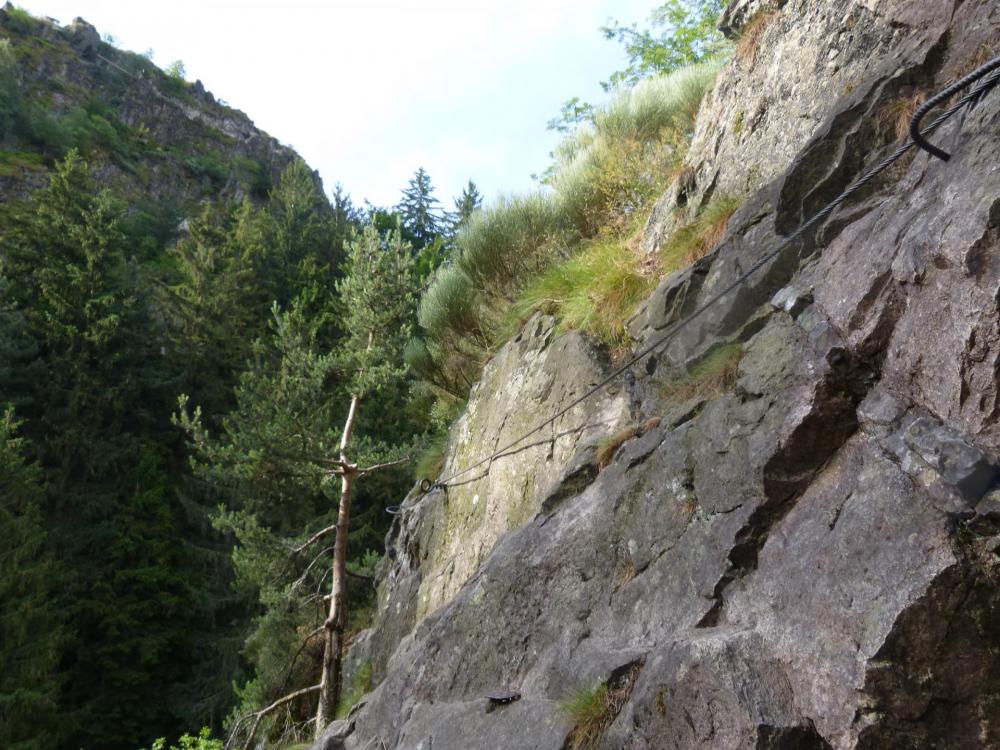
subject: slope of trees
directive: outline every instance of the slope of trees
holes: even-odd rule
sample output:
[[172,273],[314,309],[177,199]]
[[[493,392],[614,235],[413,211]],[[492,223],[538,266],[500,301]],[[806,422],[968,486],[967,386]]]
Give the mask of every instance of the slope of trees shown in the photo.
[[[368,579],[389,522],[384,510],[406,491],[413,469],[393,463],[427,428],[398,355],[411,329],[420,253],[402,239],[403,215],[375,208],[367,213],[391,228],[359,232],[364,217],[340,189],[331,207],[302,163],[292,164],[263,204],[207,204],[176,241],[167,242],[132,216],[125,202],[95,184],[85,161],[73,151],[54,167],[49,186],[7,210],[9,221],[0,231],[0,400],[3,411],[0,524],[11,545],[0,566],[2,656],[0,684],[0,746],[23,748],[131,748],[205,724],[220,729],[229,712],[251,715],[286,690],[320,675],[323,639],[308,633],[329,619],[339,640],[363,623],[374,594]],[[345,467],[393,464],[354,487],[350,550],[338,575],[341,610],[328,618],[331,565],[310,564],[332,546],[332,538],[289,558],[288,547],[334,521],[340,506],[329,461]],[[182,431],[170,421],[181,392],[201,407],[198,429],[226,446],[190,462]],[[317,713],[313,703],[271,718],[262,730],[275,736]],[[349,453],[340,454],[340,425],[353,398],[365,408],[355,409]],[[449,241],[443,216],[427,236],[441,256]],[[370,352],[357,341],[378,332]],[[328,717],[338,700],[333,689],[326,698]],[[465,211],[478,200],[470,182]]]

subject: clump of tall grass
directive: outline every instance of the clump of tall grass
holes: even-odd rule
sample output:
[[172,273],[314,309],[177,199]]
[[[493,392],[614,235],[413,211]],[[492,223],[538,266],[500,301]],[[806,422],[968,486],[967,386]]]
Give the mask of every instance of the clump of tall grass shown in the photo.
[[620,91],[608,106],[595,112],[593,123],[582,127],[563,142],[555,152],[556,163],[551,182],[563,214],[585,235],[592,235],[602,228],[621,226],[636,212],[643,209],[662,192],[685,155],[700,104],[720,69],[722,62],[713,60],[680,69],[668,75],[643,81],[631,89]]
[[566,745],[571,750],[593,750],[601,736],[613,719],[611,715],[610,694],[606,685],[601,684],[592,689],[582,689],[569,694],[560,704],[562,711],[574,724]]
[[573,727],[564,745],[565,750],[592,750],[597,747],[603,735],[615,720],[628,700],[642,667],[640,663],[632,663],[616,674],[606,683],[600,683],[589,689],[578,689],[569,693],[559,703],[561,710],[568,719],[573,722]]
[[539,192],[526,196],[501,199],[493,206],[475,213],[458,237],[459,254],[454,266],[465,274],[477,289],[491,298],[512,302],[527,279],[543,271],[555,258],[566,257],[568,245],[573,240],[557,203],[549,196]]
[[676,230],[660,249],[661,273],[666,274],[689,265],[715,249],[722,239],[731,217],[743,202],[743,198],[734,196],[726,196],[713,199],[699,211],[693,220]]
[[626,342],[625,321],[650,290],[656,279],[644,273],[638,256],[629,249],[622,237],[600,237],[585,243],[577,254],[564,262],[555,265],[528,285],[510,311],[506,333],[513,332],[513,325],[526,319],[536,309],[557,316],[563,328],[587,331],[600,341],[615,350],[622,348]]
[[514,325],[538,309],[558,315],[564,327],[586,330],[614,348],[625,343],[624,321],[654,281],[627,244],[628,234],[675,175],[690,141],[698,108],[722,64],[716,60],[692,66],[619,92],[608,106],[596,112],[592,123],[571,134],[557,149],[549,183],[553,192],[506,198],[477,213],[459,234],[452,262],[441,268],[421,300],[418,319],[424,336],[407,351],[407,360],[418,375],[451,399],[462,399],[492,350],[513,332]]

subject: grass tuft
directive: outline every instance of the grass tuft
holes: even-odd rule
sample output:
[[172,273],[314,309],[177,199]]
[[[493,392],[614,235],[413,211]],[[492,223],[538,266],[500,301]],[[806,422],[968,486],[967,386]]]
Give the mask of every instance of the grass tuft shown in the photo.
[[689,265],[714,250],[723,238],[730,218],[742,204],[743,198],[725,197],[712,200],[696,217],[690,224],[677,230],[660,250],[661,274],[666,274]]
[[592,750],[609,724],[608,718],[610,713],[610,691],[606,685],[601,684],[592,689],[583,689],[575,691],[566,697],[560,704],[561,709],[574,724],[571,734],[565,746],[569,750]]
[[681,402],[698,397],[710,398],[732,390],[736,382],[738,367],[743,354],[742,344],[735,343],[721,346],[714,349],[704,358],[686,373],[678,375],[667,380],[659,379],[660,393],[667,401]]
[[502,199],[495,205],[474,214],[458,237],[459,252],[455,268],[466,276],[477,290],[491,298],[512,302],[526,279],[544,270],[554,257],[565,257],[567,238],[559,205],[548,195],[536,193],[526,196]]
[[916,91],[901,96],[884,106],[878,114],[876,127],[880,136],[890,142],[898,140],[908,136],[910,122],[916,112],[926,100],[926,93],[922,91]]
[[602,470],[610,464],[620,447],[626,442],[642,435],[659,426],[661,422],[661,417],[653,417],[641,423],[627,427],[612,435],[602,440],[598,444],[595,458],[598,468]]
[[585,331],[614,350],[621,350],[629,341],[624,324],[650,289],[654,280],[642,273],[638,257],[621,238],[598,238],[584,244],[577,255],[550,268],[526,288],[508,313],[505,325],[501,329],[501,336],[506,337],[536,310],[556,315],[564,329]]
[[607,107],[595,113],[593,124],[583,127],[567,138],[556,150],[556,162],[551,182],[562,212],[578,231],[591,237],[601,229],[620,229],[648,206],[665,188],[670,176],[685,155],[700,104],[722,66],[719,59],[681,68],[668,75],[643,81],[631,89],[621,91]]
[[618,450],[624,443],[640,435],[638,426],[632,425],[602,440],[598,445],[596,456],[596,461],[599,469],[604,469],[610,464]]
[[560,704],[562,711],[573,723],[573,727],[564,746],[565,750],[594,750],[602,736],[612,724],[629,698],[641,668],[639,663],[628,665],[620,674],[612,677],[608,684],[602,683],[590,689],[582,689],[571,692]]
[[760,48],[763,35],[777,17],[778,13],[774,10],[760,10],[753,15],[743,27],[737,40],[735,53],[736,57],[751,67],[755,64]]

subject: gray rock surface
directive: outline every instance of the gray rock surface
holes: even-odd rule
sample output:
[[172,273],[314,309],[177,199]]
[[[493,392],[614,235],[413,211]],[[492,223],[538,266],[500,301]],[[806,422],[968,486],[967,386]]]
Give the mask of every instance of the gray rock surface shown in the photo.
[[[574,726],[560,701],[602,683],[622,698],[609,710],[597,748],[613,749],[953,750],[1000,748],[1000,491],[995,486],[1000,453],[1000,136],[1000,92],[935,135],[955,156],[947,164],[916,153],[834,213],[820,230],[780,257],[668,347],[639,364],[618,391],[602,394],[571,428],[612,406],[620,424],[645,423],[600,470],[590,437],[527,457],[517,471],[480,480],[480,503],[496,510],[479,518],[459,502],[458,524],[448,520],[449,495],[413,496],[389,538],[391,555],[380,572],[383,596],[375,628],[360,641],[379,683],[354,713],[344,747],[455,750],[474,748],[565,748]],[[872,119],[910,85],[931,89],[953,79],[1000,26],[999,6],[987,0],[917,4],[896,0],[788,1],[775,22],[789,39],[762,47],[755,66],[739,74],[764,79],[752,96],[721,83],[698,133],[720,132],[718,153],[704,156],[713,181],[756,183],[752,153],[739,177],[725,123],[704,121],[729,107],[767,104],[788,64],[789,111],[796,112],[796,80],[815,80],[806,117],[787,127],[790,151],[774,151],[769,175],[734,218],[721,247],[693,267],[665,279],[630,324],[637,343],[646,343],[781,241],[782,236],[892,147],[872,129]],[[602,370],[580,337],[558,337],[538,319],[489,368],[449,446],[449,470],[462,466],[506,429],[500,416],[514,402],[539,416]],[[674,400],[663,384],[675,367],[697,363],[721,344],[734,342],[743,348],[733,387]],[[446,569],[460,572],[424,607],[428,578]],[[522,699],[487,712],[488,694],[515,690]],[[833,69],[864,79],[847,94]],[[761,119],[760,149],[781,120]],[[479,543],[480,525],[493,518],[506,518]]]

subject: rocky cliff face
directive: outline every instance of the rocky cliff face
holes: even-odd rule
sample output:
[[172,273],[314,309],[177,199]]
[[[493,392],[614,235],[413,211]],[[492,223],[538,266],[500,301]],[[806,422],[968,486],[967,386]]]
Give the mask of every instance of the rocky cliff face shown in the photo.
[[219,101],[198,82],[191,84],[163,72],[145,58],[103,42],[97,30],[81,18],[62,28],[50,19],[34,19],[8,3],[0,11],[0,41],[7,40],[16,60],[12,92],[21,111],[15,119],[20,125],[5,133],[0,122],[0,201],[18,198],[47,183],[47,165],[64,150],[74,146],[83,152],[98,180],[131,200],[173,206],[178,215],[194,213],[202,199],[241,199],[245,196],[263,198],[287,166],[298,158],[296,152],[255,127],[247,115]]
[[[472,471],[469,483],[409,497],[390,536],[377,624],[354,645],[351,664],[371,662],[378,686],[322,742],[323,747],[441,749],[579,747],[580,730],[561,702],[574,691],[606,686],[594,748],[884,749],[1000,747],[1000,439],[998,392],[1000,361],[1000,92],[995,91],[934,136],[954,154],[947,164],[917,151],[835,212],[818,230],[796,242],[669,344],[518,455],[498,458],[487,475]],[[893,116],[918,92],[933,91],[999,51],[1000,9],[992,0],[913,3],[908,0],[736,1],[724,17],[732,32],[772,11],[751,55],[733,59],[701,113],[685,185],[667,192],[646,231],[647,248],[669,233],[675,211],[719,193],[750,192],[717,251],[664,281],[630,323],[640,347],[773,249],[802,221],[891,149]],[[446,476],[557,410],[609,367],[578,335],[559,336],[539,317],[492,362],[451,436]],[[694,372],[724,348],[742,352],[729,388],[676,388],[680,368]],[[595,460],[595,445],[623,425],[635,425],[607,463]],[[486,697],[497,690],[518,693],[520,700],[495,706]]]

